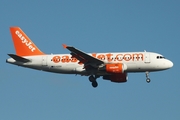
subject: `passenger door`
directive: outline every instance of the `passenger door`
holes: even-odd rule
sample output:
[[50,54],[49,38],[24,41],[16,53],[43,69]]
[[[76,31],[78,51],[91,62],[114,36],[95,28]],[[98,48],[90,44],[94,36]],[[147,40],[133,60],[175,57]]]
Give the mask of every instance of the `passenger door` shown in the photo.
[[150,53],[145,52],[145,58],[144,62],[146,63],[150,63]]
[[47,56],[42,56],[42,66],[47,66]]

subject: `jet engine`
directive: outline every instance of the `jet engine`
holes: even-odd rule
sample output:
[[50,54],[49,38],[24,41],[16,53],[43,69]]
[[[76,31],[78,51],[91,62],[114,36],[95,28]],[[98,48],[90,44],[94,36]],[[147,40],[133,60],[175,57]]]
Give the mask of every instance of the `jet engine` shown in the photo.
[[121,63],[109,63],[107,64],[98,70],[103,71],[104,71],[111,74],[122,73],[124,73],[125,70],[127,70],[127,66],[125,64]]
[[115,73],[117,74],[107,75],[103,76],[103,79],[108,80],[110,80],[112,82],[118,82],[116,83],[126,82],[128,78],[127,75],[127,73]]

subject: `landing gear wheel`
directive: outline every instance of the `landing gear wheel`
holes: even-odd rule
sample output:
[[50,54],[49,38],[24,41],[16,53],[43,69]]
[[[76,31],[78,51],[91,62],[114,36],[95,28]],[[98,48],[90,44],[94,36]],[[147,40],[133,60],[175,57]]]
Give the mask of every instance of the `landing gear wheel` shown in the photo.
[[98,85],[98,84],[95,80],[93,83],[92,81],[92,85],[95,89]]
[[89,81],[92,82],[96,81],[96,78],[92,75],[90,76],[89,77]]
[[146,80],[147,83],[150,83],[151,80],[148,78]]
[[94,75],[96,76],[92,75],[90,76],[89,77],[89,81],[91,82],[93,87],[95,88],[99,85],[98,84],[96,80],[96,79],[101,76],[98,76]]

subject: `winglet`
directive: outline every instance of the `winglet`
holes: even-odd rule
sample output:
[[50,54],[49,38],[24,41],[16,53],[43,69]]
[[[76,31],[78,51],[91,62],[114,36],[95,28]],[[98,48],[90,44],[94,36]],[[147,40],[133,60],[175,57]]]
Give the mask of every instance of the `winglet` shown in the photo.
[[63,48],[66,49],[67,47],[67,45],[66,44],[62,44]]

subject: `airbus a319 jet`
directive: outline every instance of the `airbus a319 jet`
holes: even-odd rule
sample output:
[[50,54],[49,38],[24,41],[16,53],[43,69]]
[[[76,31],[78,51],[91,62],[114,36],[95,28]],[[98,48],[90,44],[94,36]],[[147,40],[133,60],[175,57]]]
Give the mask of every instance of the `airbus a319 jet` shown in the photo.
[[96,79],[101,77],[105,80],[108,80],[112,82],[121,83],[126,82],[128,78],[128,73],[137,72],[144,72],[146,76],[146,80],[148,83],[150,82],[149,73],[150,72],[165,70],[171,68],[173,65],[173,63],[162,55],[157,53],[149,52],[143,51],[145,52],[125,52],[93,53],[86,53],[74,47],[63,44],[64,48],[70,51],[70,54],[46,54],[41,51],[30,39],[19,27],[10,27],[10,30],[16,53],[17,54],[8,54],[11,58],[7,59],[6,62],[12,64],[28,68],[50,72],[56,73],[67,74],[76,74],[84,76],[89,76],[89,80],[92,84],[93,88],[98,86]]

